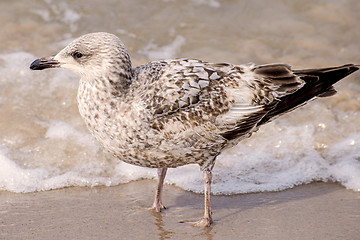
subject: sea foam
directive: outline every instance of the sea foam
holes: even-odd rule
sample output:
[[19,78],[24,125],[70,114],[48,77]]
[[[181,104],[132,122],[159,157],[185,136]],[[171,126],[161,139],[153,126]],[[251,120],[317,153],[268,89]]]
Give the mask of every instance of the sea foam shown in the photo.
[[183,36],[179,35],[175,37],[175,39],[170,44],[163,46],[159,46],[151,42],[138,52],[147,56],[150,60],[163,59],[167,59],[174,58],[177,54],[181,48],[186,42],[186,40]]

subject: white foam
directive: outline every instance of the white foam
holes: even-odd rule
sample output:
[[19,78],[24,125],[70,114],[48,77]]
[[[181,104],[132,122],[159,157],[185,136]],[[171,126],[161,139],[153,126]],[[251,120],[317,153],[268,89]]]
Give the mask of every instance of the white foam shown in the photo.
[[41,17],[44,21],[49,22],[55,20],[55,21],[59,21],[69,26],[72,32],[77,30],[77,26],[76,24],[81,18],[80,14],[78,13],[73,9],[64,1],[59,1],[45,0],[46,4],[43,4],[43,8],[41,10],[40,8],[34,9],[30,9],[30,11],[36,14]]
[[329,175],[329,179],[334,181],[339,182],[347,188],[356,191],[360,191],[360,133],[351,133],[348,137],[333,145],[326,153],[326,157],[330,159],[334,159],[329,165],[329,170],[328,168]]
[[102,185],[110,185],[108,178],[100,177],[86,177],[82,172],[86,171],[86,168],[78,169],[79,171],[74,170],[74,171],[63,172],[57,168],[41,167],[29,169],[23,168],[10,159],[2,152],[0,152],[0,163],[2,167],[0,169],[0,190],[5,190],[13,192],[21,192],[25,193],[27,192],[42,191],[72,186],[95,186],[99,184]]
[[146,55],[149,59],[153,60],[166,59],[173,58],[178,55],[177,53],[179,52],[182,46],[186,43],[186,39],[183,36],[179,35],[173,40],[173,42],[168,45],[163,46],[159,46],[151,42],[138,52]]
[[220,3],[218,1],[214,0],[193,0],[194,3],[200,5],[204,4],[209,5],[209,6],[214,8],[218,8],[220,7]]
[[[156,179],[156,170],[129,165],[104,152],[85,127],[76,109],[76,92],[78,81],[76,76],[65,71],[48,70],[37,72],[28,70],[28,66],[36,57],[27,53],[13,53],[11,54],[0,54],[1,94],[0,102],[4,107],[0,108],[0,113],[5,127],[0,128],[0,189],[15,192],[26,192],[41,191],[71,186],[111,186],[139,179]],[[338,98],[335,102],[339,105],[326,106],[332,98],[312,102],[302,110],[297,110],[261,128],[256,134],[220,155],[215,166],[212,189],[214,194],[230,194],[265,191],[278,191],[314,181],[335,181],[354,191],[360,191],[360,134],[357,113],[349,106],[357,104],[354,94],[344,94],[341,99],[346,102],[346,111],[341,109],[342,104]],[[170,169],[165,180],[170,184],[174,184],[184,189],[196,192],[203,192],[203,186],[198,165],[189,165],[175,169]],[[351,91],[347,89],[341,89],[338,93]]]
[[[207,5],[214,8],[219,8],[221,6],[219,2],[215,0],[192,0],[193,3],[195,3],[195,5]],[[165,2],[173,2],[176,0],[162,0]]]
[[96,142],[94,138],[88,133],[81,132],[77,130],[72,126],[64,122],[56,120],[50,120],[50,124],[48,129],[45,135],[46,138],[53,139],[59,139],[65,141],[70,140],[79,144],[86,146],[96,152],[97,151],[99,150],[99,146]]
[[136,34],[128,32],[126,29],[124,29],[119,28],[116,32],[122,35],[124,35],[128,36],[132,38],[137,38]]

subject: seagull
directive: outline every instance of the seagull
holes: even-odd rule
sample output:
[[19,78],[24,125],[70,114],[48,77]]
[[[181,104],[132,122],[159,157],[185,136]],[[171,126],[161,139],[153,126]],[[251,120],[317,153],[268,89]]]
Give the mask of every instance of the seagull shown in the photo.
[[236,65],[228,63],[210,63],[205,61],[185,58],[153,61],[133,68],[127,49],[118,37],[110,33],[98,32],[84,35],[76,39],[54,56],[40,58],[31,63],[30,70],[40,70],[51,68],[62,68],[70,70],[81,77],[77,97],[79,111],[89,130],[102,146],[122,161],[142,167],[158,168],[158,184],[152,209],[159,212],[165,208],[162,201],[162,191],[167,168],[174,168],[188,164],[198,164],[203,173],[204,191],[204,216],[198,221],[194,221],[193,225],[203,227],[210,226],[212,222],[211,199],[211,187],[212,171],[216,158],[222,151],[239,143],[242,139],[250,137],[261,126],[317,97],[326,97],[336,94],[333,84],[350,74],[358,70],[360,65],[351,64],[335,67],[300,70],[293,70],[289,64],[276,64],[258,65],[252,64]]

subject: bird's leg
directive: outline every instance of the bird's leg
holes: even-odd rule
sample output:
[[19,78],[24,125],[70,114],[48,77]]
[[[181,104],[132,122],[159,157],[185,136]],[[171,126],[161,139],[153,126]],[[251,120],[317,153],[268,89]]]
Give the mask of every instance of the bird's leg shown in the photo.
[[163,183],[166,175],[167,169],[168,168],[158,168],[157,172],[158,176],[158,184],[153,205],[151,209],[153,209],[157,212],[159,212],[163,209],[166,209],[162,202],[162,197]]
[[212,174],[211,170],[207,169],[203,170],[204,193],[204,215],[202,219],[198,221],[193,224],[195,226],[204,227],[208,227],[211,225],[212,221],[211,202],[211,195],[210,197],[211,191],[211,186]]
[[198,221],[187,220],[179,221],[182,223],[190,223],[194,226],[199,227],[209,227],[213,221],[212,222],[211,201],[211,195],[210,197],[211,191],[211,187],[212,173],[210,169],[207,169],[203,170],[204,193],[204,215],[202,219]]

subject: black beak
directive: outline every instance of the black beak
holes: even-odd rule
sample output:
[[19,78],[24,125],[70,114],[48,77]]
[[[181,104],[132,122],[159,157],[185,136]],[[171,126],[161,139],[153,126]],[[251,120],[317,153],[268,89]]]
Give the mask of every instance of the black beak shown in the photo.
[[54,59],[54,57],[44,57],[42,58],[36,59],[35,61],[31,63],[30,68],[32,70],[42,70],[48,68],[56,68],[60,67],[60,62]]

